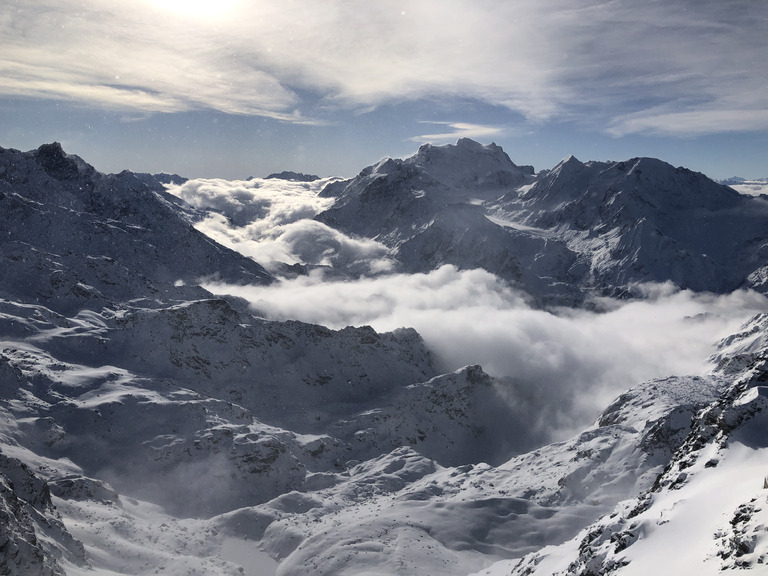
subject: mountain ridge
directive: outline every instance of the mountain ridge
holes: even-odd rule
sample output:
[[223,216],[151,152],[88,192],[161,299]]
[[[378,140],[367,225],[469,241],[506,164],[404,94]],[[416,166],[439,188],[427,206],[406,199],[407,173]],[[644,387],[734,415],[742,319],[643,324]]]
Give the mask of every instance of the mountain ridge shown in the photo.
[[[346,232],[383,242],[407,271],[425,271],[447,263],[463,269],[479,266],[522,288],[541,303],[579,304],[590,294],[630,294],[635,283],[672,281],[682,288],[721,293],[740,288],[765,289],[762,252],[768,233],[763,216],[768,209],[765,199],[745,196],[700,174],[647,157],[618,162],[586,162],[569,156],[552,169],[534,173],[531,167],[518,168],[498,146],[463,140],[455,146],[435,147],[427,144],[408,160],[385,160],[362,171],[356,178],[331,184],[322,193],[336,198],[335,206],[316,216],[320,221]],[[487,157],[501,168],[489,173]],[[715,239],[727,236],[735,240],[727,246]],[[481,168],[472,170],[477,156],[486,163]],[[494,238],[478,246],[480,238]],[[465,170],[464,181],[455,175]]]
[[[703,479],[717,487],[740,471],[759,469],[740,449],[764,450],[766,316],[758,316],[720,344],[707,375],[672,375],[636,385],[610,403],[589,427],[563,441],[530,447],[532,432],[521,427],[517,394],[545,392],[516,388],[516,381],[491,377],[474,363],[444,374],[418,332],[409,328],[380,333],[366,326],[335,330],[294,320],[278,322],[263,318],[239,298],[216,296],[198,284],[213,271],[225,280],[264,286],[275,280],[251,259],[219,245],[193,228],[191,211],[153,176],[103,175],[53,143],[30,152],[0,150],[0,249],[5,267],[0,286],[0,571],[58,574],[234,574],[249,564],[230,552],[239,546],[281,575],[386,573],[403,574],[611,574],[634,564],[662,572],[639,533],[677,522],[669,507],[676,493],[694,500]],[[572,157],[548,173],[514,165],[500,147],[461,140],[453,147],[424,146],[411,160],[383,160],[349,181],[330,183],[323,193],[336,196],[336,205],[318,216],[320,221],[388,243],[407,271],[431,270],[445,263],[483,265],[544,301],[582,303],[586,291],[626,291],[634,281],[675,279],[660,263],[658,277],[633,269],[651,252],[664,264],[669,251],[689,250],[688,270],[716,292],[707,262],[694,265],[694,227],[670,230],[661,215],[727,211],[745,230],[733,236],[747,256],[733,259],[733,279],[763,262],[759,203],[658,161],[640,159],[624,163],[583,163]],[[699,537],[717,548],[710,560],[682,554],[706,568],[758,568],[766,556],[761,495],[745,489],[744,495],[719,501],[729,519],[705,518],[719,532]],[[729,231],[726,218],[712,217],[707,227],[721,235]],[[695,192],[678,197],[687,181]]]
[[[201,276],[216,275],[234,282],[265,283],[272,278],[260,265],[212,242],[181,217],[174,204],[175,200],[158,181],[153,187],[127,171],[117,175],[102,175],[78,157],[65,154],[57,142],[27,153],[6,149],[0,155],[0,224],[6,233],[4,245],[6,272],[0,280],[0,293],[17,294],[31,304],[44,299],[49,305],[72,311],[89,299],[95,298],[106,304],[114,298],[154,297],[164,293],[171,297],[195,290],[183,284],[195,284]],[[34,278],[25,277],[29,268],[23,262],[29,256],[37,261]],[[185,250],[173,253],[181,245]]]

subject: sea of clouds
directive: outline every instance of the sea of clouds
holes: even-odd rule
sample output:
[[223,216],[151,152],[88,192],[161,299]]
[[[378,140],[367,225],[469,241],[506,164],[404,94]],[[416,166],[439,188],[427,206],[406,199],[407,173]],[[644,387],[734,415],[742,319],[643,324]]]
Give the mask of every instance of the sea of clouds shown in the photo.
[[746,180],[739,184],[731,184],[731,187],[742,194],[754,196],[758,196],[768,194],[768,179],[761,180]]
[[201,231],[277,271],[277,261],[318,265],[307,275],[282,279],[269,286],[237,286],[209,283],[205,287],[215,293],[230,294],[247,299],[257,314],[274,320],[296,319],[335,328],[369,325],[382,332],[405,326],[416,328],[434,353],[442,371],[452,371],[470,364],[479,364],[499,382],[529,438],[525,445],[562,438],[592,423],[611,400],[631,387],[653,378],[706,373],[711,368],[707,361],[719,339],[733,332],[752,315],[768,309],[768,299],[752,291],[718,295],[680,290],[670,284],[641,286],[645,298],[628,301],[604,299],[595,302],[597,310],[562,308],[550,311],[530,306],[530,298],[486,270],[459,270],[450,264],[428,273],[410,274],[394,273],[386,247],[370,239],[352,238],[311,219],[333,202],[318,195],[327,180],[308,183],[262,180],[240,182],[197,180],[170,190],[201,210],[209,210],[196,225]]
[[247,181],[231,181],[219,179],[203,179],[191,180],[181,185],[169,187],[169,191],[202,212],[196,228],[220,243],[254,259],[271,271],[278,271],[283,263],[326,267],[330,270],[345,270],[355,274],[374,274],[391,270],[393,263],[385,246],[370,239],[350,237],[311,218],[331,206],[335,200],[318,195],[322,188],[334,179],[328,178],[307,182],[255,178]]

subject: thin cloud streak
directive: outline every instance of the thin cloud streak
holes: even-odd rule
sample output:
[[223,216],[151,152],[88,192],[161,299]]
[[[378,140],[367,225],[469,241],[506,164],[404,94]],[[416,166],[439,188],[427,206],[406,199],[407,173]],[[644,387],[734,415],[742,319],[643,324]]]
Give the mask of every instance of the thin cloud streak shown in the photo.
[[424,134],[410,138],[409,140],[422,143],[427,142],[438,144],[453,143],[461,138],[482,139],[500,135],[504,132],[503,128],[499,127],[475,124],[456,122],[425,122],[425,124],[444,125],[452,129],[451,132],[430,134]]
[[768,107],[759,110],[724,108],[719,109],[715,108],[683,112],[669,111],[665,106],[664,109],[645,111],[616,119],[607,130],[609,134],[616,136],[638,133],[661,135],[678,135],[693,136],[709,134],[717,132],[739,132],[768,129]]
[[0,93],[10,96],[77,100],[106,108],[150,112],[210,109],[233,114],[264,116],[292,123],[312,123],[328,120],[320,116],[419,99],[466,97],[519,112],[531,122],[577,120],[594,128],[607,126],[611,134],[648,133],[692,134],[765,129],[768,99],[763,80],[768,74],[768,5],[762,2],[679,1],[642,3],[614,0],[484,2],[419,0],[404,4],[295,1],[291,3],[230,2],[205,18],[175,3],[170,11],[159,2],[122,3],[91,0],[9,0],[0,10],[0,30],[5,42],[0,67]]
[[228,113],[265,116],[292,122],[308,122],[295,111],[299,98],[268,73],[244,59],[235,58],[236,47],[229,46],[219,30],[200,22],[192,23],[161,17],[141,4],[90,1],[57,3],[39,0],[35,2],[12,2],[2,9],[7,15],[0,20],[0,31],[4,37],[3,55],[0,61],[0,92],[13,96],[40,97],[62,100],[72,100],[109,109],[145,112],[177,112],[189,110],[212,109]]

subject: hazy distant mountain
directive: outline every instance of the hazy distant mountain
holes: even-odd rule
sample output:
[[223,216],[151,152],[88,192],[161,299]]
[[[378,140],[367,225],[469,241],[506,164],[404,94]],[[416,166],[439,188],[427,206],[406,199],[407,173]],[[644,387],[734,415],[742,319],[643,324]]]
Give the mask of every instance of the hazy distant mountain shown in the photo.
[[734,176],[726,179],[718,180],[719,183],[730,186],[746,184],[751,182],[756,183],[768,183],[768,178],[745,179],[745,178]]
[[310,182],[321,179],[317,175],[301,173],[290,171],[283,171],[279,173],[273,173],[267,176],[266,179],[277,179],[297,181],[304,182]]
[[768,178],[754,179],[747,179],[739,177],[732,177],[718,182],[731,187],[741,193],[755,196],[763,194],[768,194]]
[[[327,328],[296,321],[276,322],[261,318],[239,299],[217,297],[199,286],[200,278],[213,277],[262,289],[274,279],[252,260],[217,244],[191,227],[195,210],[167,192],[156,177],[102,173],[51,143],[31,152],[0,150],[0,574],[236,574],[255,565],[284,574],[613,574],[628,565],[650,573],[705,573],[727,568],[760,569],[768,558],[765,530],[765,411],[766,316],[758,316],[719,346],[711,374],[657,379],[635,387],[615,399],[589,428],[560,443],[532,446],[541,436],[528,429],[525,396],[546,392],[521,389],[515,379],[494,379],[474,364],[445,374],[413,328],[379,334],[370,327]],[[763,287],[755,274],[764,265],[762,199],[744,197],[701,176],[648,158],[618,163],[582,163],[571,157],[546,173],[514,165],[499,147],[462,140],[454,147],[423,146],[412,159],[385,161],[325,190],[337,203],[318,217],[324,222],[389,245],[405,271],[429,270],[443,263],[486,267],[545,300],[577,302],[585,291],[620,292],[640,280],[674,280],[694,289],[720,291],[739,286]]]
[[[463,269],[481,267],[508,280],[522,283],[523,287],[536,295],[561,292],[558,277],[567,275],[567,265],[554,262],[537,267],[539,253],[556,254],[559,260],[574,261],[575,257],[561,241],[508,230],[489,219],[484,204],[495,201],[508,191],[533,181],[534,175],[532,167],[517,167],[497,145],[484,146],[463,138],[454,146],[422,146],[416,155],[405,160],[388,159],[365,169],[355,179],[331,183],[322,193],[337,199],[334,206],[317,217],[322,222],[349,233],[374,239],[389,246],[406,271],[428,271],[445,264],[453,264]],[[570,293],[571,286],[561,288]]]
[[155,187],[159,184],[182,184],[188,180],[188,179],[177,174],[160,173],[156,174],[142,173],[133,173],[134,176],[147,184],[151,187]]

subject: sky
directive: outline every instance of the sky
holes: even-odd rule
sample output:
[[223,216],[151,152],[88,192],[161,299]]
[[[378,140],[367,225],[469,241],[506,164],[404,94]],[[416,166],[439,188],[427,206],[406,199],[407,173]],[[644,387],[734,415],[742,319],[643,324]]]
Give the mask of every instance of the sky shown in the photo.
[[348,178],[384,157],[408,157],[423,143],[446,144],[463,137],[501,145],[515,163],[546,170],[570,153],[582,160],[620,160],[649,155],[716,177],[768,177],[768,2],[761,0],[407,0],[356,1],[352,0],[133,0],[5,0],[0,7],[0,147],[28,150],[55,140],[102,171],[174,172],[189,177],[247,178],[287,170]]

